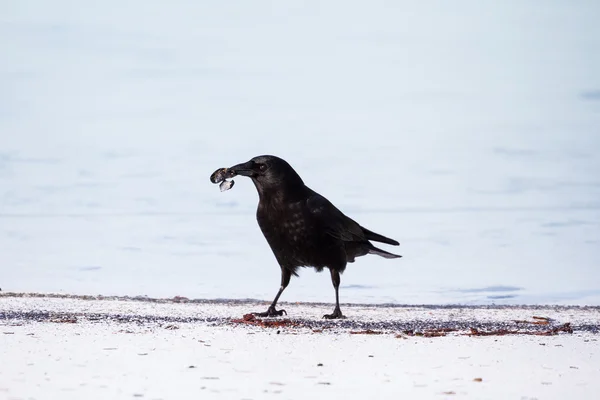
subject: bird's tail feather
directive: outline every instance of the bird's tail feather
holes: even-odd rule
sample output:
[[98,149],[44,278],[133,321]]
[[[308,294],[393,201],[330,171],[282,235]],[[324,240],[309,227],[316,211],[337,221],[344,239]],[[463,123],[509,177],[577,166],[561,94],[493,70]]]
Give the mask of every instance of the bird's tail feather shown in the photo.
[[403,256],[395,254],[394,254],[375,247],[371,245],[368,251],[369,254],[375,254],[385,258],[391,259],[396,258],[400,258]]
[[371,231],[363,227],[361,227],[367,239],[392,245],[400,245],[398,244],[400,243],[395,240],[388,238],[384,236]]

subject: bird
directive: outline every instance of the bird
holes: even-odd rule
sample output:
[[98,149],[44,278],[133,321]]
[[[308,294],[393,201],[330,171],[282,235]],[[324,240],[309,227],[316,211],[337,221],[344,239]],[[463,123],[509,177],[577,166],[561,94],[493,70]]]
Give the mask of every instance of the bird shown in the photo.
[[286,160],[272,155],[261,155],[227,169],[229,176],[242,176],[249,177],[255,186],[259,197],[256,215],[258,224],[278,263],[281,271],[281,284],[276,296],[266,312],[257,312],[252,314],[261,317],[277,317],[287,313],[284,309],[276,310],[277,302],[289,283],[292,275],[297,276],[299,267],[314,267],[318,273],[328,268],[335,292],[335,307],[332,313],[322,316],[327,319],[345,318],[340,309],[339,298],[340,275],[344,272],[348,263],[353,263],[357,257],[373,254],[390,259],[403,257],[378,248],[373,245],[372,241],[398,246],[399,242],[365,228],[343,213],[327,199],[304,184],[303,180]]

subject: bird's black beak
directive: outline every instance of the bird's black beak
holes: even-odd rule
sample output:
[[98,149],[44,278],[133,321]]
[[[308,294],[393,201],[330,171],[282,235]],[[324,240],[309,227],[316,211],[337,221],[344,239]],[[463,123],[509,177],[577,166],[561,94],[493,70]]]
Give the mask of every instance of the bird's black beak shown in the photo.
[[254,164],[252,161],[249,161],[245,163],[238,164],[227,169],[233,174],[238,175],[252,177],[257,173],[253,170]]

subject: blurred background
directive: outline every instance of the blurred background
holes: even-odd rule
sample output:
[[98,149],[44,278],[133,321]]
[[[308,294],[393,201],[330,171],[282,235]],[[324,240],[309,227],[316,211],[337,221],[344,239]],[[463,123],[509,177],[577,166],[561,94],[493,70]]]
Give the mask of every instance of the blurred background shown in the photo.
[[[307,183],[364,226],[400,241],[400,260],[364,257],[349,266],[342,278],[341,301],[354,303],[465,304],[509,303],[600,304],[600,2],[510,1],[487,3],[476,1],[371,1],[287,2],[107,1],[97,2],[22,0],[1,2],[0,9],[0,281],[1,290],[97,294],[272,299],[279,285],[279,268],[254,219],[258,196],[250,180],[238,176],[234,189],[223,193],[207,179],[216,168],[230,166],[261,154],[276,154],[291,163]],[[335,301],[329,277],[305,268],[284,293],[282,301]]]

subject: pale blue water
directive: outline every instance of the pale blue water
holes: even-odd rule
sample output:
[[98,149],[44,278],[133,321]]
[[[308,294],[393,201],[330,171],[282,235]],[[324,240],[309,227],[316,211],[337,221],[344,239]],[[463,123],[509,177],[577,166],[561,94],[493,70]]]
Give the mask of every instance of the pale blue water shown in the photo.
[[[260,154],[276,154],[288,160],[311,186],[364,226],[400,241],[401,261],[365,257],[350,265],[342,278],[342,302],[451,303],[543,303],[600,304],[600,34],[598,2],[383,2],[336,1],[323,3],[106,1],[91,5],[78,2],[37,0],[3,3],[0,10],[0,287],[5,291],[47,291],[72,293],[272,299],[279,284],[279,269],[255,222],[256,193],[252,183],[239,177],[233,190],[223,193],[207,179],[216,168],[233,165]],[[281,300],[334,301],[329,276],[306,269],[291,284]]]

